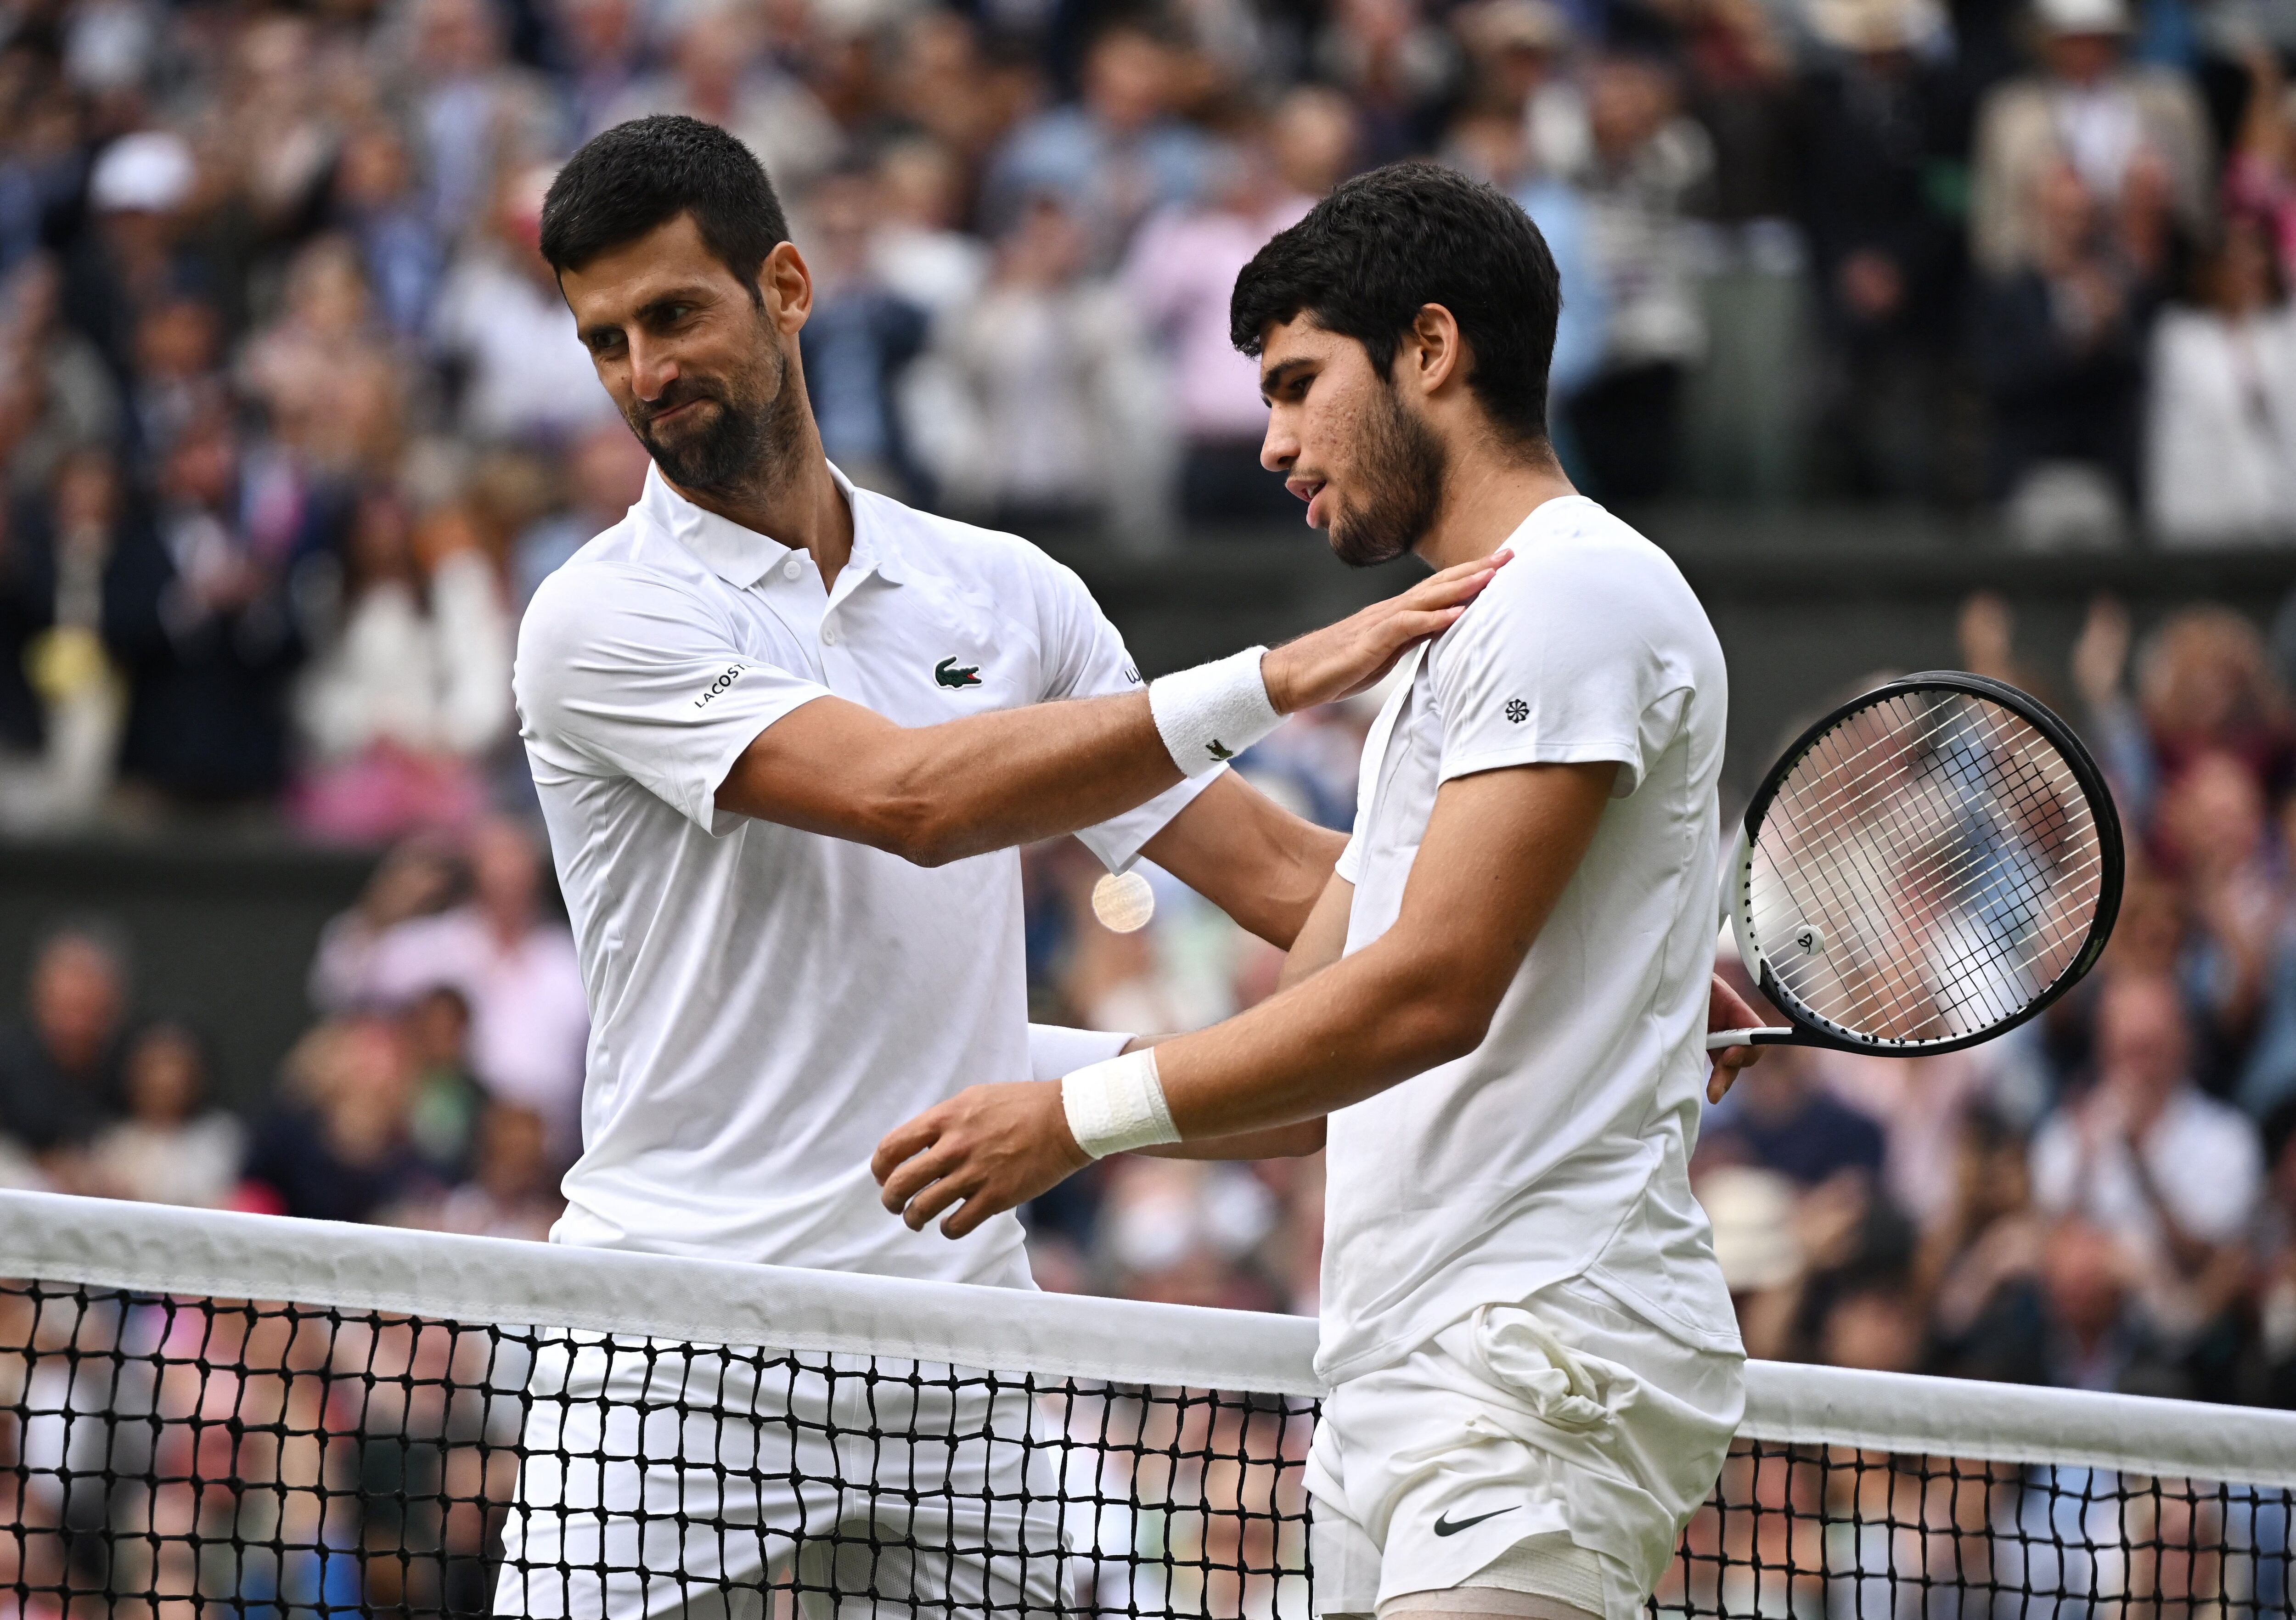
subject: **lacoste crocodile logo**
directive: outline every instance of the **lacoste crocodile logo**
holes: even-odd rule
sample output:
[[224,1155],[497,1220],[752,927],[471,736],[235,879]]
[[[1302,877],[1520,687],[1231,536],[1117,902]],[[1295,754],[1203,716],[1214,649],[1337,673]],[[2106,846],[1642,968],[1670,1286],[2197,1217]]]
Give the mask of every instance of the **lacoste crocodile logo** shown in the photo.
[[955,657],[941,659],[934,667],[934,677],[939,686],[952,690],[980,685],[980,679],[978,666],[958,667]]
[[1217,761],[1226,761],[1234,757],[1234,751],[1228,749],[1216,738],[1208,742],[1208,751],[1210,757]]

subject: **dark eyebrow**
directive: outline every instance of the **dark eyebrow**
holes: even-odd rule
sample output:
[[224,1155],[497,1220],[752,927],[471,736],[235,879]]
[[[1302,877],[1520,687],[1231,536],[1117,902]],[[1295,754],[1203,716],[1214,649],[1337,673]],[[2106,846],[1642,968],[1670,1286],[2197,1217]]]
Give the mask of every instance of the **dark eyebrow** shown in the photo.
[[1300,370],[1309,366],[1314,363],[1303,356],[1282,362],[1264,373],[1260,380],[1260,391],[1264,403],[1274,393],[1288,383]]

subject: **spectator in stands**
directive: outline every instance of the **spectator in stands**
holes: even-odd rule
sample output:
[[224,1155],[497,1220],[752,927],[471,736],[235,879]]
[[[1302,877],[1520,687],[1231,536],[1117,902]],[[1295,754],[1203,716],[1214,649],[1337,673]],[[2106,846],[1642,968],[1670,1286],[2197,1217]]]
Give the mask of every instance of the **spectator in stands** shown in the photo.
[[400,923],[441,912],[455,899],[464,874],[452,847],[435,837],[419,836],[398,842],[379,862],[355,904],[331,919],[322,930],[307,987],[311,1003],[324,1013],[341,1013],[363,1009],[369,992],[377,945]]
[[205,1040],[188,1024],[164,1019],[144,1026],[127,1044],[121,1068],[126,1117],[102,1130],[91,1144],[85,1173],[91,1190],[112,1197],[190,1207],[221,1207],[232,1201],[245,1150],[245,1133],[238,1119],[212,1102],[212,1063]]
[[44,485],[53,479],[64,459],[78,451],[109,448],[117,441],[122,423],[122,395],[106,356],[86,335],[64,319],[66,292],[56,260],[44,253],[24,260],[0,290],[0,348],[21,372],[37,403],[37,417],[15,447],[11,471],[19,489]]
[[[2146,269],[2126,250],[2125,236],[2071,161],[2059,159],[2041,168],[2030,182],[2019,250],[2005,267],[1988,275],[1976,295],[1974,362],[1991,406],[1994,435],[1990,491],[2004,503],[2037,503],[2063,481],[2060,469],[2070,465],[2088,485],[2103,487],[2105,514],[2134,500],[2138,470],[2144,337],[2154,291]],[[2054,535],[2053,512],[2030,520],[2038,539]]]
[[985,181],[983,219],[992,233],[1001,235],[1040,213],[1048,196],[1081,227],[1086,261],[1096,267],[1115,264],[1138,224],[1156,209],[1188,205],[1203,193],[1210,176],[1214,148],[1201,130],[1172,116],[1175,64],[1172,47],[1151,25],[1126,16],[1103,26],[1086,51],[1078,101],[1038,114],[1015,129],[991,162]]
[[2142,1263],[2110,1228],[2071,1215],[2052,1225],[2030,1269],[2005,1278],[1966,1331],[1948,1348],[1948,1363],[1958,1375],[1992,1380],[2178,1397],[2190,1395],[2190,1385],[2140,1302],[2145,1281]]
[[2033,1141],[2032,1158],[2036,1202],[2043,1211],[2091,1222],[2127,1246],[2144,1266],[2194,1292],[2190,1306],[2202,1319],[2212,1313],[2232,1247],[2243,1238],[2259,1204],[2263,1169],[2256,1126],[2235,1109],[2204,1095],[2189,1079],[2192,1042],[2185,1011],[2176,984],[2161,978],[2117,975],[2103,987],[2096,1006],[2096,1078],[2088,1092],[2048,1118]]
[[412,128],[425,163],[428,212],[442,239],[453,240],[489,209],[501,177],[545,158],[561,139],[548,91],[533,73],[507,61],[502,15],[485,0],[411,0],[406,22],[412,50],[405,67],[403,89],[412,108]]
[[989,256],[979,240],[957,227],[964,176],[955,155],[944,143],[928,135],[914,135],[887,142],[878,154],[876,172],[878,209],[871,250],[871,268],[883,286],[936,318],[975,294],[988,273]]
[[1667,492],[1674,479],[1680,396],[1685,373],[1705,351],[1705,323],[1697,294],[1685,211],[1693,192],[1711,173],[1711,146],[1702,129],[1681,114],[1676,71],[1669,61],[1650,54],[1612,51],[1596,61],[1587,87],[1593,157],[1584,184],[1608,307],[1608,344],[1601,370],[1570,403],[1565,415],[1588,475],[1589,493],[1606,502],[1646,500]]
[[2230,212],[2255,217],[2266,225],[2266,238],[2276,254],[2283,290],[2296,286],[2296,90],[2291,89],[2277,54],[2260,41],[2254,41],[2243,53],[2249,78],[2246,104],[2226,175],[2225,199]]
[[541,581],[598,534],[619,522],[642,495],[650,462],[644,448],[619,419],[601,422],[585,431],[571,447],[567,470],[570,501],[564,509],[549,514],[521,530],[513,543],[510,560],[513,611],[521,614]]
[[604,121],[608,126],[650,114],[684,114],[718,125],[737,135],[756,155],[784,197],[800,196],[838,161],[845,144],[843,134],[810,87],[764,54],[756,14],[737,6],[690,7],[676,28],[666,70],[640,79],[614,106]]
[[1959,224],[1934,184],[1940,168],[1955,160],[1965,120],[1951,66],[1930,53],[1946,23],[1934,0],[1822,0],[1808,10],[1813,27],[1831,53],[1800,86],[1800,214],[1808,238],[1829,366],[1818,424],[1837,443],[1842,479],[1854,493],[1922,498],[1942,491],[1939,435],[1962,270]]
[[2056,170],[2069,170],[2083,193],[2107,214],[2135,213],[2128,241],[2144,275],[2158,275],[2171,229],[2195,241],[2209,234],[2214,192],[2210,135],[2201,102],[2189,79],[2169,70],[2131,66],[2123,60],[2131,21],[2125,0],[2037,0],[2041,46],[2039,71],[2000,85],[1988,93],[1980,109],[1975,141],[1971,226],[1972,252],[1980,270],[2003,278],[2054,263],[2062,252],[2049,204],[2033,205]]
[[467,1235],[544,1240],[565,1207],[557,1190],[559,1166],[549,1150],[546,1124],[534,1109],[500,1101],[488,1103],[478,1119],[470,1178],[411,1215],[410,1223]]
[[496,574],[464,514],[446,508],[415,525],[398,493],[384,487],[360,497],[351,523],[340,626],[303,674],[294,706],[307,758],[294,801],[299,824],[322,838],[381,843],[422,827],[455,827],[470,822],[484,802],[476,762],[511,726],[509,681],[513,631]]
[[307,1035],[289,1058],[287,1084],[254,1128],[236,1201],[242,1207],[307,1218],[357,1222],[373,1220],[430,1190],[432,1183],[409,1141],[409,1113],[415,1076],[411,1058],[398,1028],[383,1019],[362,1016],[321,1025]]
[[1877,1178],[1883,1162],[1883,1132],[1873,1118],[1842,1103],[1819,1084],[1815,1056],[1808,1048],[1781,1048],[1742,1075],[1702,1139],[1701,1154],[1734,1159],[1777,1172],[1804,1189],[1815,1187],[1845,1173]]
[[1165,456],[1161,405],[1138,316],[1117,287],[1087,277],[1088,242],[1083,224],[1049,193],[1032,201],[999,247],[995,277],[979,299],[952,312],[935,329],[913,397],[918,450],[934,475],[944,505],[1000,527],[1030,532],[1099,520],[1152,540],[1162,528]]
[[913,500],[919,493],[920,473],[908,451],[897,403],[901,377],[923,348],[929,322],[925,310],[882,283],[875,269],[872,228],[879,208],[873,171],[857,165],[841,168],[816,185],[808,204],[807,258],[814,278],[814,304],[800,336],[807,389],[829,458],[857,485]]
[[473,1071],[490,1096],[536,1109],[549,1125],[551,1153],[569,1163],[579,1143],[579,1106],[588,1024],[586,1003],[571,937],[565,924],[542,912],[540,857],[535,833],[524,822],[496,816],[472,827],[466,842],[473,892],[468,903],[442,912],[400,922],[375,942],[356,1000],[373,1006],[404,1007],[433,986],[449,986],[460,993],[471,1010],[470,1061]]
[[122,526],[107,585],[105,637],[129,682],[129,706],[120,761],[122,773],[168,801],[184,806],[242,806],[275,795],[285,779],[287,689],[305,650],[290,584],[299,560],[275,535],[261,548],[245,520],[251,493],[243,484],[241,447],[234,424],[218,413],[186,425],[160,464],[157,525],[135,520]]
[[[614,414],[551,273],[538,252],[540,207],[552,174],[546,168],[525,168],[505,172],[495,187],[484,229],[476,231],[451,262],[434,309],[430,341],[459,380],[457,418],[465,431],[484,441],[551,440],[578,432]],[[461,5],[467,0],[433,0],[434,4]]]
[[405,1009],[398,1022],[416,1076],[408,1113],[409,1142],[430,1173],[445,1184],[459,1183],[469,1170],[480,1114],[488,1105],[486,1091],[472,1072],[470,1058],[471,1008],[461,990],[441,983],[422,992]]
[[346,133],[332,179],[332,209],[336,224],[357,243],[381,319],[400,340],[417,341],[429,329],[431,310],[445,268],[445,242],[422,205],[416,185],[414,164],[400,129],[386,119],[370,119]]
[[66,253],[62,286],[66,318],[94,342],[123,383],[133,375],[134,337],[143,313],[172,298],[219,291],[214,266],[189,245],[198,169],[189,144],[171,130],[151,129],[122,135],[104,148],[90,176],[87,200],[91,217]]
[[165,457],[186,429],[213,415],[228,402],[228,384],[222,367],[222,328],[219,310],[204,299],[180,296],[160,303],[142,316],[135,339],[138,369],[127,397],[129,440],[146,461]]
[[2261,217],[2235,214],[2226,224],[2222,241],[2195,266],[2193,304],[2168,308],[2154,329],[2150,359],[2145,490],[2152,531],[2166,544],[2197,544],[2296,535],[2296,311]]
[[1289,190],[1267,137],[1258,133],[1220,149],[1203,201],[1152,214],[1135,238],[1120,282],[1161,347],[1169,373],[1173,422],[1181,440],[1179,512],[1189,520],[1295,518],[1297,503],[1278,476],[1261,467],[1259,454],[1267,416],[1255,362],[1237,353],[1229,341],[1228,307],[1238,273],[1268,239],[1301,218],[1316,199]]
[[644,47],[644,9],[634,0],[558,0],[547,8],[551,43],[550,60],[557,70],[570,143],[579,143],[614,123],[613,112],[637,78]]
[[23,1021],[0,1034],[0,1132],[37,1158],[45,1174],[70,1190],[84,1180],[81,1150],[119,1110],[120,1042],[129,1002],[125,950],[109,925],[92,921],[65,925],[48,935],[37,947],[30,973]]

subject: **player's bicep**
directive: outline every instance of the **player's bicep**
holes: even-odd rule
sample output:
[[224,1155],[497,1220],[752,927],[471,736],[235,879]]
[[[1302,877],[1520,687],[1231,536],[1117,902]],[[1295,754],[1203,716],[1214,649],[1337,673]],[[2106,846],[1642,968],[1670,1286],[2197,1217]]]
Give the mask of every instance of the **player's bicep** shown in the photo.
[[723,811],[901,852],[906,823],[924,811],[923,798],[902,788],[901,759],[913,734],[872,709],[834,696],[824,696],[778,719],[756,735],[734,760],[716,791],[715,803]]
[[1591,844],[1619,768],[1614,762],[1515,765],[1455,778],[1442,785],[1407,880],[1400,912],[1390,936],[1394,945],[1424,959],[1438,977],[1486,1017],[1494,1010]]

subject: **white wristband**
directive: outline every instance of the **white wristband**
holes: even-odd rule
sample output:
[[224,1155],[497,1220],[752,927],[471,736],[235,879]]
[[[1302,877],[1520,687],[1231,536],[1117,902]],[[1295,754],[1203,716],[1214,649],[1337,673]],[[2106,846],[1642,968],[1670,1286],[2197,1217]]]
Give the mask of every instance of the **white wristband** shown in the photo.
[[1167,1106],[1152,1049],[1144,1049],[1074,1070],[1062,1080],[1063,1111],[1078,1144],[1094,1158],[1181,1140]]
[[1271,732],[1283,720],[1270,702],[1260,669],[1267,648],[1255,647],[1235,655],[1162,677],[1151,683],[1148,693],[1157,729],[1172,759],[1186,777],[1204,774]]

